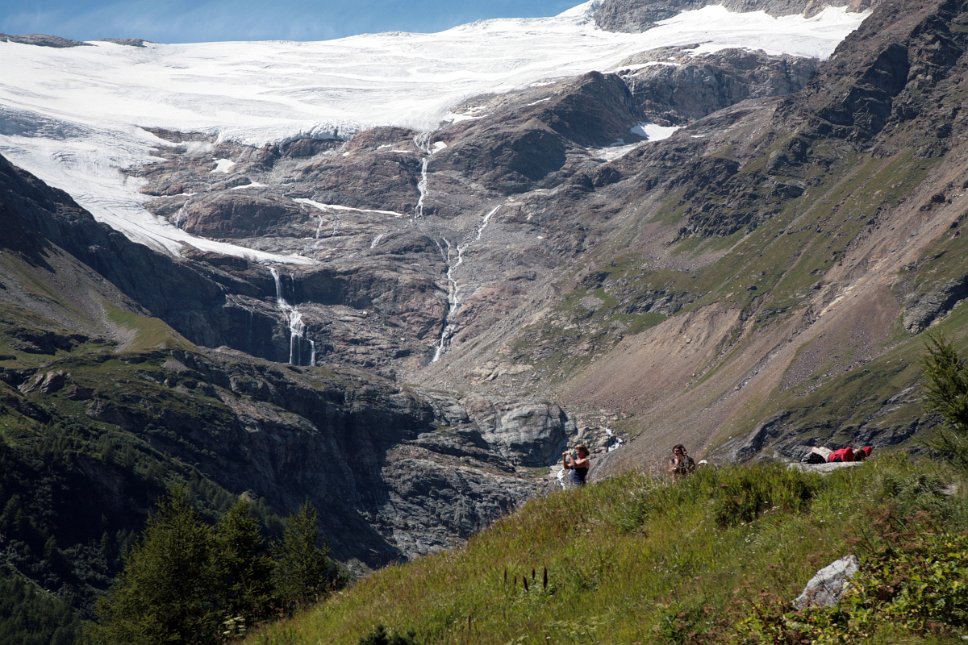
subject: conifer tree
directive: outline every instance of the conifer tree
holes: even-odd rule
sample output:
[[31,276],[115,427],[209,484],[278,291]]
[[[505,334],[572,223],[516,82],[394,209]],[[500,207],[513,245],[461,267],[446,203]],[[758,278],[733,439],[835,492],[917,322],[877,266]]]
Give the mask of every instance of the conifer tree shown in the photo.
[[220,616],[215,600],[216,582],[212,567],[213,532],[191,505],[184,490],[176,490],[160,504],[158,511],[150,518],[141,537],[125,557],[125,566],[110,593],[98,603],[97,612],[100,623],[92,627],[88,634],[91,641],[99,643],[134,645],[170,642],[189,643],[211,643],[218,639]]
[[328,556],[328,548],[318,546],[317,512],[307,500],[296,513],[286,518],[283,540],[275,546],[275,566],[273,574],[274,587],[277,596],[287,610],[291,611],[306,604],[313,602],[334,586],[336,578],[335,569]]
[[268,548],[258,522],[252,513],[250,503],[240,499],[220,519],[216,527],[214,563],[218,579],[224,617],[237,622],[241,618],[241,627],[247,627],[268,614],[272,601],[272,580],[273,564],[268,552]]
[[944,421],[943,427],[939,430],[932,444],[933,447],[962,467],[968,470],[968,365],[960,359],[951,342],[942,336],[929,335],[926,347],[927,352],[923,359],[923,369],[926,380],[926,408],[930,411],[940,414]]

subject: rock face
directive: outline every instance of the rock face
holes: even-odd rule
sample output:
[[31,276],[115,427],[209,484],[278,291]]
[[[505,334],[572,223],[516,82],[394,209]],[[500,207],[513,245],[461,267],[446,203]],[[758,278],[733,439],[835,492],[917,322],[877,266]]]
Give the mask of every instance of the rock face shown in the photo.
[[41,34],[11,35],[0,33],[0,41],[55,48],[66,48],[82,46],[88,46],[84,42],[68,39],[53,35]]
[[[655,122],[674,124],[690,122],[747,99],[783,96],[794,93],[806,85],[816,72],[819,64],[817,60],[783,56],[769,56],[763,53],[744,50],[723,50],[715,54],[687,58],[675,65],[666,64],[646,66],[637,71],[621,75],[631,89],[634,99],[642,113]],[[635,58],[634,63],[644,62]],[[670,57],[663,55],[667,62]]]
[[[135,340],[103,314],[106,306],[129,312],[114,317],[122,321],[164,303],[190,321],[204,300],[226,298],[216,317],[230,334],[233,313],[253,305],[246,334],[238,329],[239,342],[271,331],[257,327],[260,309],[275,306],[237,292],[227,297],[219,280],[237,280],[249,270],[246,261],[203,262],[174,260],[132,243],[98,223],[66,198],[0,158],[0,219],[7,234],[0,243],[0,261],[6,266],[0,308],[5,313],[0,343],[15,352],[0,360],[17,360],[19,353],[44,355],[48,362],[43,369],[3,369],[1,413],[17,410],[27,424],[58,424],[71,406],[82,406],[82,417],[71,414],[75,428],[110,428],[162,456],[165,471],[175,462],[189,464],[197,476],[233,496],[247,491],[281,514],[292,510],[307,498],[326,513],[322,531],[338,557],[373,567],[455,545],[522,502],[543,484],[517,466],[550,466],[574,425],[560,408],[547,402],[474,400],[480,411],[472,416],[460,400],[436,396],[369,375],[315,368],[285,368],[232,351],[162,350],[131,354],[112,377],[101,376],[120,342],[151,342],[140,329]],[[306,297],[320,303],[348,303],[356,308],[373,307],[376,295],[361,299],[367,289],[353,273],[316,273],[301,284],[280,275],[280,296],[296,304]],[[143,517],[143,497],[133,508],[122,498],[110,504],[130,527]],[[17,300],[35,271],[49,287],[44,300]],[[182,343],[172,331],[157,330],[159,346]],[[60,369],[57,356],[72,352],[85,356]],[[83,477],[102,478],[107,467],[92,463]],[[220,328],[209,320],[197,327],[201,337]],[[134,488],[135,471],[112,473]],[[118,518],[109,516],[100,530],[118,530]],[[272,276],[265,270],[261,287],[271,293]],[[58,319],[46,329],[36,329],[37,320]],[[87,333],[60,333],[60,326],[82,330]],[[77,305],[81,293],[90,311]],[[74,282],[65,285],[59,275],[69,275]]]
[[547,91],[538,91],[523,109],[518,105],[513,111],[504,109],[494,115],[444,128],[438,135],[449,145],[434,160],[434,167],[446,172],[456,173],[465,180],[488,186],[506,195],[514,194],[557,183],[574,172],[568,167],[569,155],[577,147],[602,147],[639,140],[631,131],[641,118],[626,84],[616,75],[605,75],[595,72]]
[[489,405],[490,410],[478,412],[484,415],[485,430],[483,436],[491,444],[500,447],[501,453],[510,458],[513,463],[528,467],[544,466],[552,464],[557,461],[569,438],[575,436],[577,429],[573,423],[559,406],[542,403],[525,404],[517,404],[505,410]]
[[918,333],[928,328],[931,323],[948,313],[959,303],[968,299],[968,274],[959,279],[949,281],[939,285],[935,285],[936,290],[922,295],[913,293],[907,300],[903,321],[904,326],[910,333]]

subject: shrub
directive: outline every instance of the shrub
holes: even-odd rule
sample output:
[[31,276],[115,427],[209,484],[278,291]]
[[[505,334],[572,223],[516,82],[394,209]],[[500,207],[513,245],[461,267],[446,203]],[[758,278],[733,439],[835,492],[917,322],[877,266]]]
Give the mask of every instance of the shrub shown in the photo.
[[818,479],[783,467],[770,465],[756,468],[734,468],[721,470],[717,487],[714,492],[716,522],[722,528],[750,522],[766,512],[780,510],[797,513],[806,509],[820,484]]
[[415,633],[411,630],[402,635],[391,631],[389,633],[383,624],[379,624],[368,634],[360,638],[359,645],[417,645],[418,641],[415,638]]
[[806,643],[811,642],[865,642],[876,637],[886,629],[912,636],[952,636],[968,624],[968,534],[927,533],[913,537],[900,547],[884,546],[865,557],[861,569],[836,607],[808,609],[796,612],[784,612],[785,605],[778,600],[756,606],[737,628],[739,637],[756,642]]

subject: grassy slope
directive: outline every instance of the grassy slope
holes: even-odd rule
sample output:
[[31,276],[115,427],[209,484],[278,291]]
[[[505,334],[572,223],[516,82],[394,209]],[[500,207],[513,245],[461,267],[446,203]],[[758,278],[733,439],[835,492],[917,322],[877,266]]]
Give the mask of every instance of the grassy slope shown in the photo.
[[[400,634],[412,629],[420,643],[635,643],[734,640],[733,625],[751,614],[754,601],[774,595],[791,601],[818,569],[851,552],[864,558],[881,544],[884,527],[873,520],[894,508],[893,519],[903,521],[913,509],[936,509],[950,529],[964,531],[968,517],[964,495],[945,499],[919,483],[954,476],[934,463],[915,464],[901,456],[881,455],[857,468],[841,470],[828,477],[792,474],[775,465],[706,470],[678,484],[659,483],[637,474],[629,474],[575,491],[560,492],[534,501],[471,540],[466,547],[379,571],[294,619],[271,626],[250,638],[255,643],[355,643],[381,623]],[[748,488],[770,490],[756,519],[743,518],[742,491]]]

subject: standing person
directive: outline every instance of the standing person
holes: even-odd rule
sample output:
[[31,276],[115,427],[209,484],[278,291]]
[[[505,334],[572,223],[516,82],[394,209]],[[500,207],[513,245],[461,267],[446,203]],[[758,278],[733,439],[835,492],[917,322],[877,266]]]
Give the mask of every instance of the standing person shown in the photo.
[[581,486],[585,484],[586,479],[590,465],[588,448],[583,444],[578,444],[575,449],[576,456],[573,456],[569,451],[565,451],[562,455],[563,468],[566,470],[571,470],[570,477],[570,481],[572,485]]
[[667,471],[677,480],[694,471],[696,467],[694,460],[688,455],[685,447],[681,444],[677,444],[673,449]]

